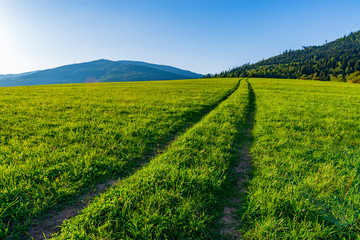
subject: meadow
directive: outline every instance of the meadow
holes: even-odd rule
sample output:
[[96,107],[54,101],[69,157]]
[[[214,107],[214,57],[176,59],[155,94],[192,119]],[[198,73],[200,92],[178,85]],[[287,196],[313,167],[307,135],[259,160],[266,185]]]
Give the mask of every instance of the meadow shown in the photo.
[[[78,84],[7,88],[0,88],[1,129],[0,180],[0,238],[19,239],[29,237],[27,233],[36,219],[43,217],[51,210],[56,210],[72,204],[74,199],[110,179],[119,179],[116,184],[98,195],[76,216],[65,221],[53,235],[53,239],[304,239],[360,239],[360,215],[360,124],[360,86],[355,84],[314,81],[254,78],[250,79],[212,79],[127,83]],[[235,222],[231,227],[223,221],[227,209],[232,209],[230,214]],[[239,171],[239,165],[247,165]]]
[[359,175],[360,165],[360,104],[359,100],[360,92],[360,86],[355,84],[293,80],[251,79],[249,82],[253,88],[256,110],[254,127],[252,131],[254,140],[250,151],[253,169],[252,178],[249,182],[247,197],[242,205],[238,215],[242,222],[242,233],[245,239],[358,239],[360,235],[359,215],[360,211],[360,179]]
[[47,213],[49,209],[60,208],[64,205],[71,204],[76,197],[92,189],[96,184],[104,182],[109,179],[119,179],[127,176],[162,149],[179,134],[198,121],[236,89],[239,81],[233,79],[224,81],[212,80],[186,80],[173,82],[169,81],[140,83],[106,83],[84,84],[52,85],[33,87],[0,88],[0,142],[0,239],[17,239],[25,236],[34,218],[38,218]]
[[150,163],[128,178],[122,181],[105,193],[96,198],[80,215],[68,221],[62,226],[61,233],[52,239],[204,239],[218,235],[213,230],[216,217],[219,203],[224,199],[224,187],[229,183],[227,178],[235,160],[236,142],[242,129],[245,128],[249,103],[248,85],[247,81],[241,81],[240,88],[197,124],[175,140],[166,151],[150,161]]

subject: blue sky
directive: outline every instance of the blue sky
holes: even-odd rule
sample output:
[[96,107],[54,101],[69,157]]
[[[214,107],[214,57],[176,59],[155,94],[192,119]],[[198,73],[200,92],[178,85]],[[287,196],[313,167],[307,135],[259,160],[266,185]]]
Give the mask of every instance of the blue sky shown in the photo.
[[204,74],[219,72],[245,63],[258,61],[279,54],[286,49],[296,49],[310,45],[320,45],[326,41],[332,41],[352,31],[360,30],[360,0],[354,0],[289,0],[285,1],[257,0],[126,0],[0,0],[0,74],[17,73],[54,67],[62,65],[99,59],[122,60],[135,60],[174,66]]

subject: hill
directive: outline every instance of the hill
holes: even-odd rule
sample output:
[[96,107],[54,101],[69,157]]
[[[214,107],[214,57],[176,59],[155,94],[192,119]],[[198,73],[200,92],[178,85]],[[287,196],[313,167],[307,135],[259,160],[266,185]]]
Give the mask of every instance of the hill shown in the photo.
[[195,78],[200,78],[202,75],[188,71],[169,66],[152,64],[143,62],[129,61],[112,61],[103,59],[90,62],[81,63],[62,66],[56,68],[39,71],[32,73],[0,78],[0,86],[23,86],[32,85],[55,84],[73,83],[96,82],[144,81],[155,80],[169,80]]
[[30,71],[32,72],[28,72],[17,74],[0,74],[0,80],[5,79],[15,78],[31,74],[35,73],[37,71]]
[[222,77],[258,77],[304,79],[342,81],[349,80],[353,80],[350,75],[360,70],[360,31],[352,33],[344,37],[320,46],[304,46],[302,50],[287,50],[282,54],[259,62],[254,64],[247,64],[221,73],[215,76]]

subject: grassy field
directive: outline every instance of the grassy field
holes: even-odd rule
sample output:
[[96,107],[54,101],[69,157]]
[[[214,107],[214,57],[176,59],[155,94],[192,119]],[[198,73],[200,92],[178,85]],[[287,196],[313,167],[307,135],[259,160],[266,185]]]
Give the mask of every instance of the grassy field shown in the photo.
[[249,189],[246,201],[239,213],[239,218],[243,220],[242,231],[244,237],[250,239],[355,239],[360,237],[359,215],[360,211],[360,126],[359,122],[360,116],[360,86],[351,84],[326,82],[287,80],[259,79],[250,80],[256,99],[256,112],[253,133],[254,141],[251,148],[253,171],[253,177],[249,183]]
[[[239,83],[239,79],[208,79],[155,82],[55,85],[51,86],[0,88],[0,145],[0,239],[19,239],[24,237],[34,219],[44,217],[49,210],[72,204],[73,199],[109,179],[121,179],[117,184],[99,195],[77,216],[64,222],[53,239],[233,239],[237,235],[224,235],[222,219],[227,205],[235,209],[236,229],[244,239],[359,239],[360,233],[360,123],[360,85],[315,81],[268,79],[244,79]],[[245,154],[250,156],[251,171],[243,175],[237,173],[236,167],[246,160]],[[247,192],[237,183],[246,181]]]
[[192,128],[173,142],[166,151],[155,158],[146,166],[99,197],[80,215],[65,223],[59,236],[53,239],[205,239],[217,235],[213,232],[217,211],[214,211],[223,197],[225,184],[233,163],[236,143],[246,122],[249,98],[247,81],[242,81],[239,89],[218,107]]
[[0,95],[0,205],[0,239],[8,238],[15,239],[23,237],[34,217],[39,217],[51,209],[73,201],[74,197],[87,191],[92,187],[111,178],[119,178],[127,176],[175,137],[200,119],[236,89],[238,83],[236,79],[222,80],[212,79],[210,80],[188,80],[172,82],[122,83],[56,85],[30,87],[0,88]]

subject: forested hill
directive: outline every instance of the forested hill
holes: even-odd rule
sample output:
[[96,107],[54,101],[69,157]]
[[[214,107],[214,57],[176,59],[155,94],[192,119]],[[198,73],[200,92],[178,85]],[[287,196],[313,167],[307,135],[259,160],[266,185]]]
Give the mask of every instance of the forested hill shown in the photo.
[[287,50],[282,54],[254,64],[247,64],[216,75],[218,77],[258,77],[281,78],[294,78],[320,80],[345,81],[351,81],[355,76],[359,76],[359,73],[354,73],[360,70],[360,31],[352,33],[344,37],[320,46],[313,46],[305,47],[301,50]]

